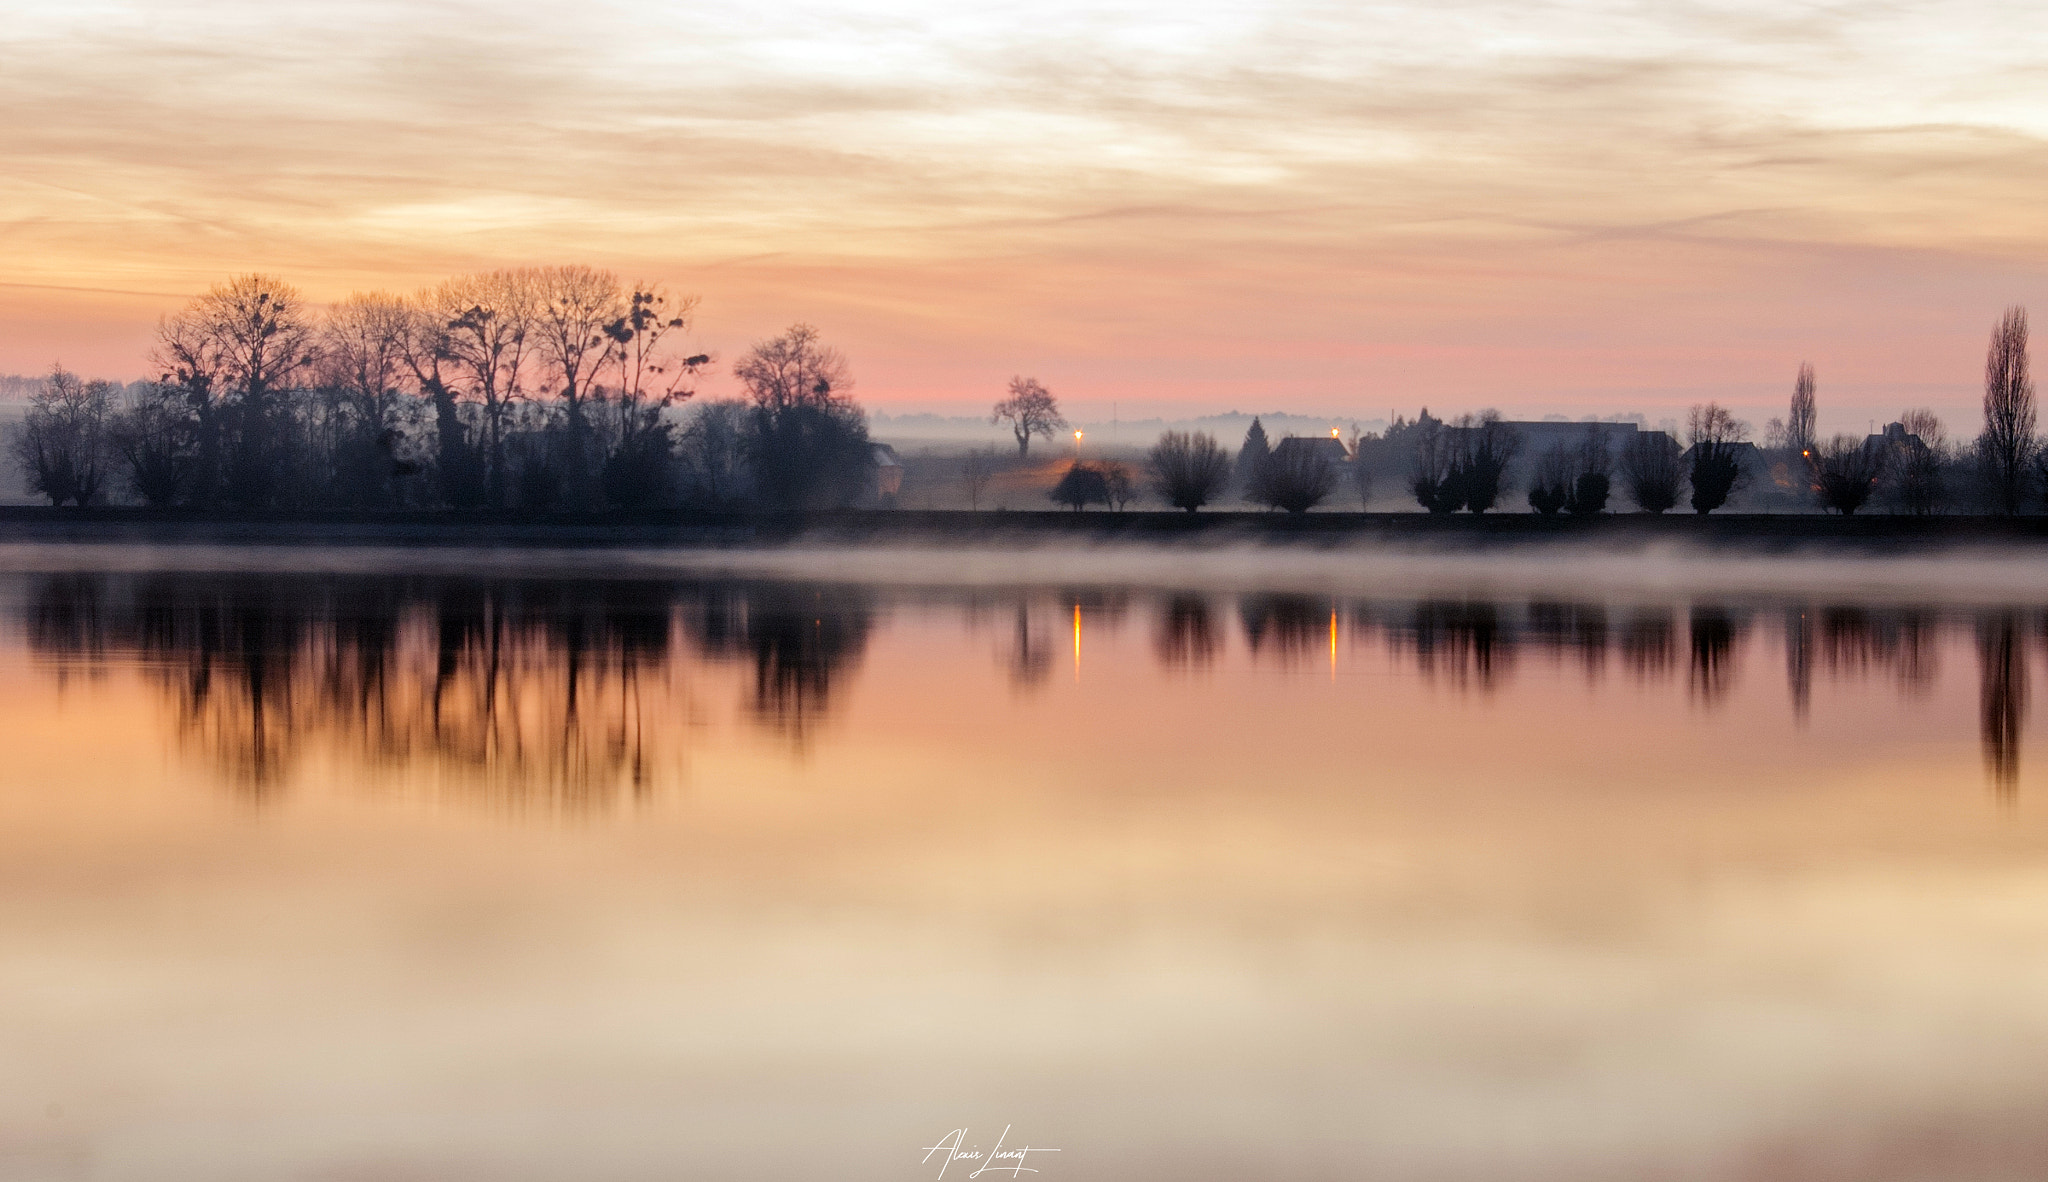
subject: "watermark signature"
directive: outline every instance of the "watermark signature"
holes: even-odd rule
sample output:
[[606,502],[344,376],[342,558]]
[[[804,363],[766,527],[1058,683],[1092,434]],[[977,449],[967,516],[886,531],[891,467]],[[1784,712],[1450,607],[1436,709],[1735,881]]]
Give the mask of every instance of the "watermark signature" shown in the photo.
[[1006,1126],[992,1150],[984,1151],[977,1145],[970,1147],[966,1140],[969,1131],[965,1128],[949,1131],[935,1146],[925,1148],[924,1164],[928,1164],[934,1155],[944,1153],[938,1178],[942,1182],[947,1169],[957,1162],[976,1166],[964,1176],[971,1179],[980,1177],[984,1172],[1000,1173],[1009,1172],[1015,1180],[1023,1173],[1039,1173],[1038,1169],[1024,1165],[1029,1153],[1057,1153],[1057,1149],[1038,1148],[1027,1145],[1019,1147],[1004,1147],[1013,1126]]

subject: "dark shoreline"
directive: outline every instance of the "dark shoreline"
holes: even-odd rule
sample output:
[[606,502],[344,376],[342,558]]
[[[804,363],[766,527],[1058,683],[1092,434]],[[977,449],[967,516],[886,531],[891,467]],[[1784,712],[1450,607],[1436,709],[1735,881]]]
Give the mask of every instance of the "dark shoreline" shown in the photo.
[[2048,516],[1893,516],[1621,514],[1582,519],[1525,514],[1319,513],[1297,516],[1259,512],[1131,512],[864,510],[795,513],[544,515],[448,512],[244,512],[0,506],[0,542],[343,546],[626,547],[732,547],[822,544],[1042,545],[1048,543],[1276,543],[1322,547],[1362,543],[1478,549],[1585,542],[1620,547],[1672,544],[1736,551],[1819,548],[1863,552],[1921,552],[1963,546],[2033,548],[2048,543]]

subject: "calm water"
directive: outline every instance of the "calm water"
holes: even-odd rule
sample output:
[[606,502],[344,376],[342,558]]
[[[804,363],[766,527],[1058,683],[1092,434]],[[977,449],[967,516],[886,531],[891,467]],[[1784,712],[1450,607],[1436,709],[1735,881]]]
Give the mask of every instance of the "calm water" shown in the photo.
[[[949,1131],[986,1150],[1007,1125],[1040,1179],[2034,1179],[2048,1174],[2048,796],[2030,687],[2043,673],[2048,607],[1967,577],[1946,597],[1928,575],[1730,581],[1705,564],[1633,579],[1477,579],[1471,566],[1397,578],[1329,559],[1304,578],[1184,562],[1120,585],[1113,555],[1007,581],[980,560],[861,582],[828,557],[769,578],[632,562],[373,557],[346,571],[164,570],[162,554],[17,550],[0,593],[0,1179],[936,1179]],[[2048,585],[2018,565],[2002,586]]]

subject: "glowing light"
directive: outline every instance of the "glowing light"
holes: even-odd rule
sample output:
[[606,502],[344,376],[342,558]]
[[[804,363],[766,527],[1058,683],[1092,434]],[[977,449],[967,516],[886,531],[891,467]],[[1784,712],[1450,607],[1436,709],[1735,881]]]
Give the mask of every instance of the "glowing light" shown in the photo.
[[1329,627],[1329,656],[1331,678],[1334,682],[1336,676],[1338,653],[1338,620],[1336,611],[1333,607],[1330,618]]
[[[1077,601],[1073,609],[1073,640],[1074,674],[1077,683],[1080,679],[1080,675],[1082,648],[1082,622],[1081,609]],[[1081,432],[1076,431],[1077,440]]]
[[1332,438],[1336,439],[1340,438],[1339,428],[1332,427],[1330,433]]

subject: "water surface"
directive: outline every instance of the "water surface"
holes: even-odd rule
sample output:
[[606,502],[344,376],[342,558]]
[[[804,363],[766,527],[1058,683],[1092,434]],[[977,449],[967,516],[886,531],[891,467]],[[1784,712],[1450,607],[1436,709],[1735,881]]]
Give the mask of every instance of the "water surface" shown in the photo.
[[1042,1179],[2030,1179],[2048,1173],[2048,851],[2031,690],[2048,638],[2048,598],[1847,581],[1607,580],[1392,579],[1327,563],[1312,580],[1182,567],[1119,583],[1093,555],[1085,578],[872,578],[826,560],[764,576],[599,560],[524,576],[504,557],[274,571],[55,550],[0,580],[0,1179],[929,1178],[923,1150],[957,1127],[986,1147],[1008,1125]]

